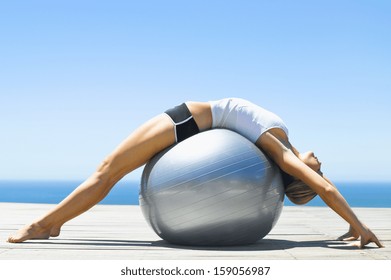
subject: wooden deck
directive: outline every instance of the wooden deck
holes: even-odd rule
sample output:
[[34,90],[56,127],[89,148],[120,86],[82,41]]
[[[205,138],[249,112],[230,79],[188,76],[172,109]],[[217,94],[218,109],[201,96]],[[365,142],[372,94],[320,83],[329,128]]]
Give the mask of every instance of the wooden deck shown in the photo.
[[35,240],[17,244],[11,244],[4,241],[10,234],[44,213],[54,205],[44,204],[32,204],[0,203],[0,260],[7,260],[123,260],[295,260],[391,260],[391,208],[354,208],[357,214],[379,237],[387,248],[377,249],[373,243],[368,250],[354,250],[350,243],[335,241],[338,236],[346,232],[348,226],[342,219],[329,209],[325,207],[285,207],[278,223],[269,235],[255,244],[247,246],[231,247],[185,247],[172,245],[161,240],[149,227],[145,221],[138,206],[121,206],[99,205],[68,223],[63,228],[60,237],[47,240]]

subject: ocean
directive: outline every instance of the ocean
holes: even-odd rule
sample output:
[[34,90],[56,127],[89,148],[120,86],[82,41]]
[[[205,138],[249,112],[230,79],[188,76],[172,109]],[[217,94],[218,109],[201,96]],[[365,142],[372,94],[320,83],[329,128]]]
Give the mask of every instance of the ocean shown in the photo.
[[[43,203],[54,204],[58,203],[82,182],[78,181],[0,181],[0,202],[27,203]],[[341,182],[336,184],[341,193],[352,207],[372,207],[376,208],[391,207],[391,182],[387,183]],[[124,181],[118,183],[112,190],[106,198],[99,203],[101,204],[130,205],[138,205],[139,182],[128,181]],[[309,206],[326,206],[324,202],[318,197],[317,197],[307,204]],[[287,199],[285,198],[284,205],[294,205]]]

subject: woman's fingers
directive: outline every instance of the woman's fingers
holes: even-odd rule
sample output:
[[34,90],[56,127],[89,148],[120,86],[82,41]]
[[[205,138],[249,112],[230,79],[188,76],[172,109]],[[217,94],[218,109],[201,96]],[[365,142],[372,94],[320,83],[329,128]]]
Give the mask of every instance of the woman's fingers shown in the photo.
[[351,228],[350,228],[348,232],[344,234],[337,238],[338,241],[354,241],[359,239],[360,237],[360,241],[355,243],[351,244],[352,246],[357,247],[363,249],[367,244],[374,243],[380,248],[383,248],[384,246],[379,240],[373,232],[369,229],[360,236]]
[[[384,245],[375,237],[368,242],[366,243],[368,244],[372,242],[373,242],[380,248],[384,248]],[[366,245],[365,243],[364,246]]]
[[343,235],[342,235],[337,238],[338,241],[342,241],[346,238],[348,237],[348,233],[347,233]]
[[384,248],[384,246],[372,232],[372,236],[370,238],[366,239],[362,237],[361,239],[360,246],[361,249],[365,248],[365,245],[369,244],[373,242],[380,248]]
[[350,231],[341,236],[336,239],[339,241],[352,241],[357,240],[359,236],[357,236],[353,234]]
[[345,237],[347,238],[342,239],[342,241],[354,241],[358,239],[357,237],[351,236],[349,237]]

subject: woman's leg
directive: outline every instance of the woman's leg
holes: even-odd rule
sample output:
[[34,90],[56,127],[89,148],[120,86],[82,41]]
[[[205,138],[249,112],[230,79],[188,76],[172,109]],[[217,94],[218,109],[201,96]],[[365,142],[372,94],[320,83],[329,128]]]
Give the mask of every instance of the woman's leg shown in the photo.
[[109,155],[92,175],[59,204],[45,215],[31,224],[26,226],[13,235],[9,237],[8,242],[22,242],[29,239],[45,239],[51,236],[59,236],[61,225],[91,208],[105,197],[111,189],[123,176],[146,163],[152,157],[157,153],[175,142],[175,136],[172,122],[167,115],[162,114],[154,118],[143,125],[134,132]]

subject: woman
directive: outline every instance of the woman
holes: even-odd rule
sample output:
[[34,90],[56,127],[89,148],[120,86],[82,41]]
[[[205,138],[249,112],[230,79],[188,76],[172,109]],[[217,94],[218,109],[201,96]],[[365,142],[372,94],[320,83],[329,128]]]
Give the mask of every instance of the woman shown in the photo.
[[244,136],[253,142],[271,157],[282,170],[294,179],[286,187],[286,194],[294,203],[303,204],[309,201],[317,194],[337,213],[350,224],[349,232],[339,238],[346,240],[356,240],[360,238],[360,248],[374,241],[378,247],[382,246],[375,234],[358,219],[345,200],[334,186],[320,171],[321,164],[312,152],[300,154],[290,143],[288,137],[288,131],[282,120],[274,114],[260,107],[245,100],[237,98],[227,98],[222,100],[207,102],[186,102],[152,119],[137,129],[106,158],[92,175],[59,204],[45,215],[8,238],[8,242],[16,243],[31,239],[43,239],[58,236],[62,225],[66,222],[86,211],[103,199],[120,179],[133,170],[143,165],[158,152],[199,132],[214,128],[224,128],[232,130]]

